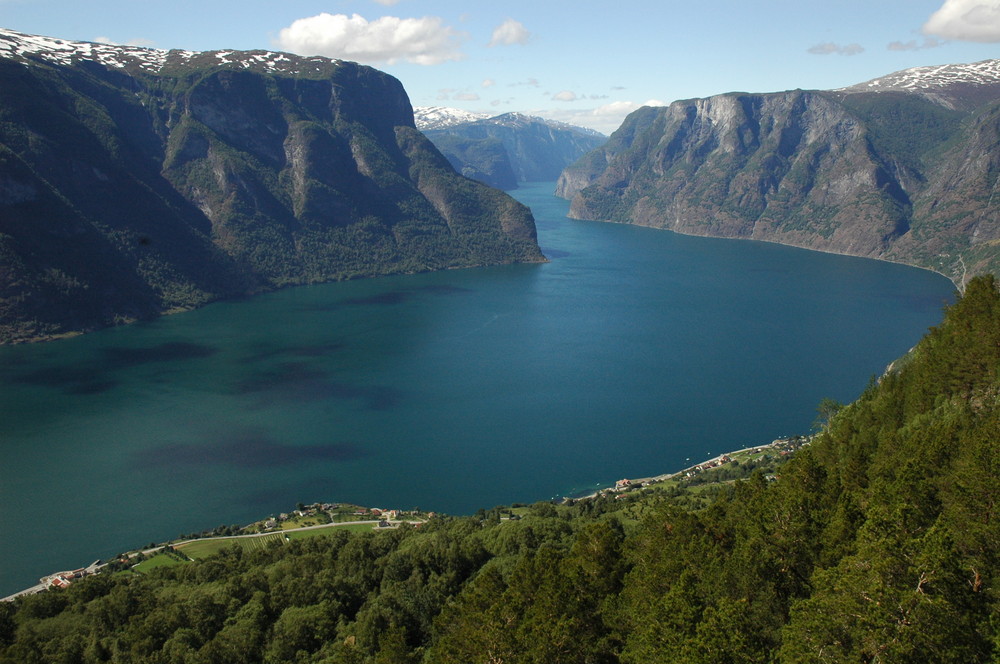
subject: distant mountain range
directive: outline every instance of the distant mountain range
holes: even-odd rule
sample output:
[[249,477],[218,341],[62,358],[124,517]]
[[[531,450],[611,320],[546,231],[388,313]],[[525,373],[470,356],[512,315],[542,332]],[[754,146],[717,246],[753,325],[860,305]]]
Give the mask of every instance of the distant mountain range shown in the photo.
[[459,172],[469,177],[505,190],[515,189],[518,182],[555,181],[564,168],[589,151],[603,144],[608,138],[594,130],[518,113],[510,113],[489,117],[460,110],[440,107],[417,107],[415,111],[416,126],[431,140]]
[[793,91],[765,94],[728,93],[703,99],[678,101],[665,108],[642,108],[631,114],[605,144],[567,168],[561,175],[557,193],[571,200],[571,216],[660,227],[691,234],[764,240],[821,250],[897,261],[937,270],[960,285],[975,272],[1000,272],[1000,59],[976,63],[910,69],[842,89],[826,91]]
[[399,81],[374,69],[348,62],[262,51],[172,51],[67,41],[0,30],[0,342],[46,338],[195,307],[216,299],[259,292],[286,285],[465,266],[542,260],[530,211],[505,194],[459,176],[416,128],[410,103]]
[[417,129],[425,132],[431,130],[446,129],[450,127],[491,118],[491,114],[472,112],[454,108],[434,106],[436,107],[414,107],[414,118]]

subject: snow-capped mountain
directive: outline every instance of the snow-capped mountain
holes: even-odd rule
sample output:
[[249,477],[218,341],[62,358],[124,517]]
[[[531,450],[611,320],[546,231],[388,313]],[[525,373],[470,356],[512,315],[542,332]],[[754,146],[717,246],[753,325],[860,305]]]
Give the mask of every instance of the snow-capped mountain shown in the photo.
[[236,65],[252,71],[290,75],[323,75],[341,61],[318,56],[304,57],[286,53],[259,50],[251,51],[220,50],[203,52],[180,50],[162,50],[152,48],[67,40],[26,34],[0,28],[0,57],[24,61],[40,61],[67,66],[83,61],[92,61],[108,67],[129,71],[140,70],[150,73],[158,73],[176,66]]
[[846,88],[847,90],[870,91],[900,90],[905,91],[915,91],[958,84],[989,84],[1000,83],[1000,58],[972,63],[916,67],[899,71]]
[[478,122],[514,128],[520,128],[539,123],[543,124],[554,129],[567,130],[603,139],[607,137],[595,130],[564,122],[517,112],[511,112],[487,118]]
[[503,189],[514,189],[517,182],[554,181],[565,167],[586,153],[604,143],[608,138],[593,130],[543,118],[515,112],[461,122],[454,122],[435,128],[428,127],[420,118],[422,109],[416,109],[417,125],[448,159],[457,170],[470,177]]
[[477,113],[449,107],[431,106],[433,107],[414,107],[414,117],[417,128],[422,131],[429,130],[446,129],[457,125],[485,119],[491,116],[486,113]]
[[992,98],[1000,88],[1000,58],[973,63],[923,66],[903,70],[835,91],[846,93],[897,92],[914,93],[931,99],[952,109],[980,102],[984,98]]

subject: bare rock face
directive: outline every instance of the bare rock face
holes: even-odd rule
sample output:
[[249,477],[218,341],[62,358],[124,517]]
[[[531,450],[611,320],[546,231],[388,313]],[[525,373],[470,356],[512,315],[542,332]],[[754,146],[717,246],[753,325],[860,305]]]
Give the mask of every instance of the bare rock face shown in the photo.
[[[571,217],[647,225],[689,234],[764,240],[826,251],[894,260],[937,270],[959,282],[976,271],[1000,270],[997,242],[1000,228],[994,192],[1000,158],[1000,104],[995,93],[983,104],[984,89],[998,91],[996,81],[958,80],[949,76],[942,90],[924,84],[914,91],[857,86],[839,91],[793,91],[769,94],[731,94],[679,102],[665,108],[644,108],[631,115],[605,145],[564,170],[557,193],[571,200]],[[976,75],[997,69],[979,66]]]
[[544,259],[537,246],[532,213],[505,194],[460,176],[415,128],[410,103],[399,81],[374,69],[347,62],[258,51],[193,53],[70,42],[0,30],[0,342],[41,338],[95,328],[288,285],[397,273]]

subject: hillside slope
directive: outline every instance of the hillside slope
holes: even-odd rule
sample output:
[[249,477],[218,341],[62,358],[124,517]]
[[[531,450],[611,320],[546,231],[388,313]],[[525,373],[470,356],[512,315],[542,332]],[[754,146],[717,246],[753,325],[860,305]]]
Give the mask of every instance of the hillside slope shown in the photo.
[[376,275],[542,259],[530,211],[504,194],[461,177],[415,127],[409,100],[397,79],[354,63],[260,51],[195,53],[78,43],[0,31],[0,342],[34,339],[87,330],[283,286]]
[[674,103],[665,108],[644,108],[631,114],[603,148],[588,154],[562,173],[558,194],[572,200],[571,217],[649,225],[691,234],[764,240],[827,251],[903,262],[939,271],[959,283],[975,272],[1000,272],[1000,200],[995,197],[1000,171],[1000,59],[970,65],[910,70],[838,91],[794,91],[766,94],[733,93]]

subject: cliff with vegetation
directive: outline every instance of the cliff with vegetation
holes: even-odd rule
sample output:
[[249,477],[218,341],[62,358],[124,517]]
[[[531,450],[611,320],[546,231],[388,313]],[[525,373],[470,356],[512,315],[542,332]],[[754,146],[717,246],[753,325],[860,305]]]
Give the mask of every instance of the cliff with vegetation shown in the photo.
[[530,211],[506,195],[460,176],[414,125],[412,109],[400,82],[383,73],[354,63],[258,51],[195,53],[69,42],[0,30],[0,342],[36,339],[93,329],[284,286],[377,275],[542,259]]
[[605,146],[587,155],[563,172],[557,193],[571,200],[571,217],[632,223],[699,235],[763,240],[826,251],[898,261],[939,271],[961,284],[971,273],[1000,271],[1000,199],[995,196],[1000,175],[1000,59],[970,65],[918,68],[836,91],[792,91],[769,94],[734,93],[676,102],[665,108],[643,108],[630,115]]
[[420,526],[365,533],[342,532],[253,550],[235,547],[203,560],[125,574],[88,577],[65,588],[0,604],[0,662],[232,662],[401,663],[516,662],[559,663],[878,662],[963,663],[995,661],[1000,654],[1000,522],[996,509],[1000,496],[1000,298],[994,278],[979,277],[909,356],[853,403],[834,413],[815,440],[772,474],[757,473],[710,494],[683,487],[641,490],[559,506],[548,504],[484,511],[466,519],[437,517]]

